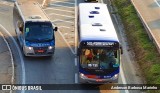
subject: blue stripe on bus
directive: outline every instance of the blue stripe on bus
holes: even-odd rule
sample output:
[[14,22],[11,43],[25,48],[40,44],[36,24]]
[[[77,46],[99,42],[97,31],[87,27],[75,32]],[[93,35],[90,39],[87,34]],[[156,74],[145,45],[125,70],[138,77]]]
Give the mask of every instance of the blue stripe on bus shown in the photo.
[[[99,79],[104,79],[106,77],[107,78],[108,77],[108,78],[112,78],[114,75],[119,73],[119,68],[113,72],[109,74],[106,74],[106,75],[96,75],[97,76],[99,77]],[[85,74],[85,75],[91,75],[91,74],[85,71],[83,69],[79,69],[79,72]],[[95,75],[95,74],[94,74]]]

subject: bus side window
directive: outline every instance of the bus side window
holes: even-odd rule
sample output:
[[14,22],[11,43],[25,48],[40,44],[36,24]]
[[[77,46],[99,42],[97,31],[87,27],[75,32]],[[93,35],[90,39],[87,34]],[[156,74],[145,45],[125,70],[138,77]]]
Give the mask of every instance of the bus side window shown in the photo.
[[114,55],[116,59],[117,57],[117,51],[114,51]]

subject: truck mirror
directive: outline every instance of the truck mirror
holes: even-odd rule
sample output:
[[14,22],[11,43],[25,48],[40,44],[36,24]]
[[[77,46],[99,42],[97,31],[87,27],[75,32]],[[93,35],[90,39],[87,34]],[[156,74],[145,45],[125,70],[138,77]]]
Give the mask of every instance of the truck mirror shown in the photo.
[[55,26],[54,31],[57,31],[58,29],[58,27],[56,27]]

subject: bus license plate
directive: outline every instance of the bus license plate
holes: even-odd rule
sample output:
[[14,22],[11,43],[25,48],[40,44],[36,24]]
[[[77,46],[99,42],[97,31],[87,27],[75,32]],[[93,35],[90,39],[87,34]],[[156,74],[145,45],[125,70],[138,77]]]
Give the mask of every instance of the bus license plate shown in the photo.
[[104,80],[98,79],[95,80],[98,82],[102,82]]
[[45,51],[43,50],[37,50],[37,52],[43,53]]

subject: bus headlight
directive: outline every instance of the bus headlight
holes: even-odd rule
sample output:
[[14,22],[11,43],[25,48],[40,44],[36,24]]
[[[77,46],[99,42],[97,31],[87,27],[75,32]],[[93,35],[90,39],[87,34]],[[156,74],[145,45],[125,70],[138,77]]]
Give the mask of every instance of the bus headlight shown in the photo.
[[51,50],[55,47],[52,46],[49,46],[48,49]]
[[32,50],[32,47],[28,47],[29,50]]
[[118,78],[118,74],[116,74],[111,78],[113,79],[117,79]]
[[26,52],[33,52],[33,47],[30,47],[26,46],[24,47]]
[[85,79],[86,79],[86,76],[82,73],[80,73],[80,78]]

